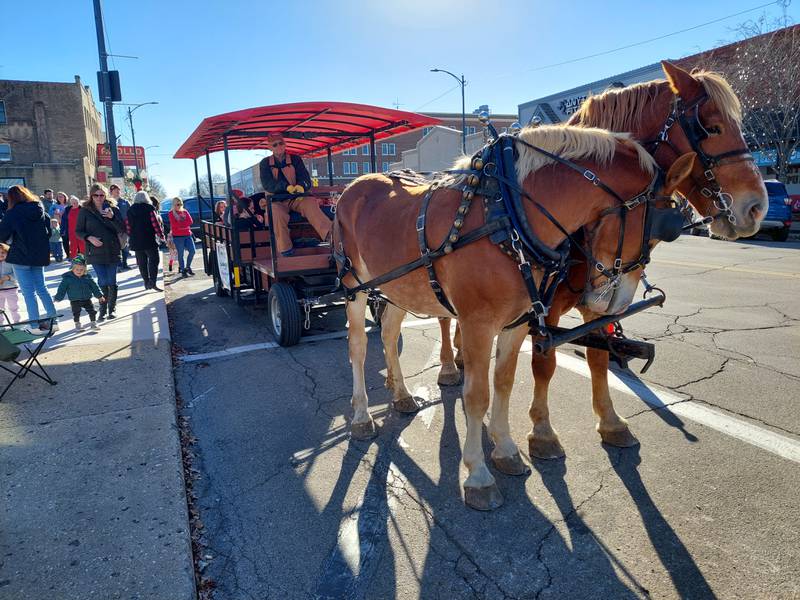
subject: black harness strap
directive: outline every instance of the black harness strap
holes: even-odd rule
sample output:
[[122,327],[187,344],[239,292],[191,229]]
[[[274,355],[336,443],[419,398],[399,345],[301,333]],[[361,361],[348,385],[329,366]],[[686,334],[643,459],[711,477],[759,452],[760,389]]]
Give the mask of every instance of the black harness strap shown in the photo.
[[426,238],[426,217],[431,198],[436,190],[436,185],[429,188],[422,200],[416,224],[417,237],[421,255],[422,265],[426,268],[430,285],[439,303],[451,314],[456,315],[456,312],[447,298],[436,277],[435,269],[431,255],[431,250],[428,248]]

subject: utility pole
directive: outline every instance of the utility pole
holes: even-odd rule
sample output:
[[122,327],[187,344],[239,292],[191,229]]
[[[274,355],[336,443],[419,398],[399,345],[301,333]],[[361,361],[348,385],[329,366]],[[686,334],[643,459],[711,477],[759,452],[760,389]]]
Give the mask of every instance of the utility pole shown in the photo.
[[454,78],[459,84],[461,88],[462,102],[462,152],[466,155],[466,138],[467,134],[466,129],[465,106],[465,86],[466,82],[463,74],[459,77],[450,71],[434,68],[429,70],[432,72],[442,72],[447,74]]
[[[118,157],[113,111],[113,101],[110,89],[106,85],[106,89],[99,89],[105,109],[106,134],[111,156],[112,176],[121,178],[122,174]],[[101,0],[93,0],[101,77],[105,76],[106,81],[108,81],[108,68]]]

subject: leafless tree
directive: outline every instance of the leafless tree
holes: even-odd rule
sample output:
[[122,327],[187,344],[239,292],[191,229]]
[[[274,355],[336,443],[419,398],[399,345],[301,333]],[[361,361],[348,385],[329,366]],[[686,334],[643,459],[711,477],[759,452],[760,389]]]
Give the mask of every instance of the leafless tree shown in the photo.
[[[184,188],[180,190],[180,195],[183,197],[193,197],[197,195],[197,186],[195,182],[192,182],[188,188]],[[208,180],[201,178],[200,185],[200,195],[206,198],[211,197],[212,194],[209,193]],[[226,180],[225,176],[218,173],[211,174],[212,183],[216,183],[225,182]]]
[[743,128],[747,141],[753,149],[761,151],[774,160],[773,170],[777,179],[786,183],[791,157],[800,144],[800,25],[787,27],[786,16],[781,19],[770,20],[765,15],[758,19],[742,23],[734,30],[742,42],[706,53],[698,66],[722,72],[731,84],[741,100],[744,114]]

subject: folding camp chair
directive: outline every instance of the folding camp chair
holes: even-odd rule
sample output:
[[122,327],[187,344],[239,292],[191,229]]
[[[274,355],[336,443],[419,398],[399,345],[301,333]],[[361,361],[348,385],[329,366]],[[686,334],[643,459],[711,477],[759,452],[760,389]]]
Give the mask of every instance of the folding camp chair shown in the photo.
[[[4,311],[0,310],[6,323],[0,323],[0,361],[17,364],[18,370],[1,364],[0,368],[14,375],[0,395],[0,401],[15,382],[30,373],[54,386],[57,382],[51,378],[39,361],[38,356],[45,343],[53,334],[52,326],[60,315],[15,323],[11,323]],[[43,334],[33,334],[23,326],[30,325],[38,326],[47,323],[47,331]],[[25,349],[29,355],[21,363],[18,359],[21,353],[21,348]],[[38,366],[38,371],[33,369]]]

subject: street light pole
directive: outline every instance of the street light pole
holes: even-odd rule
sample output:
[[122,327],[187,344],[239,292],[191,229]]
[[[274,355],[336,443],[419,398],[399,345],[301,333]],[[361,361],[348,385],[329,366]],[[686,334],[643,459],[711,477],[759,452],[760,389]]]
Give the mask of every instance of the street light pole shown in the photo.
[[[110,89],[98,90],[103,96],[101,99],[104,105],[104,109],[106,126],[106,137],[109,148],[111,158],[112,174],[113,178],[122,176],[119,164],[118,157],[113,110],[113,102]],[[93,0],[100,69],[100,72],[108,78],[108,69],[104,27],[102,8],[100,0]]]
[[151,105],[158,104],[157,100],[134,105],[132,109],[130,105],[128,105],[128,112],[129,122],[134,153],[136,172],[137,178],[140,172],[139,167],[139,163],[138,158],[136,154],[136,149],[135,134],[133,125],[132,120],[132,113],[137,109],[143,106],[147,105]]
[[463,73],[460,78],[453,73],[443,69],[433,68],[430,72],[442,72],[447,74],[454,78],[461,86],[462,106],[462,152],[466,155],[466,129],[465,106],[465,84],[466,82]]

